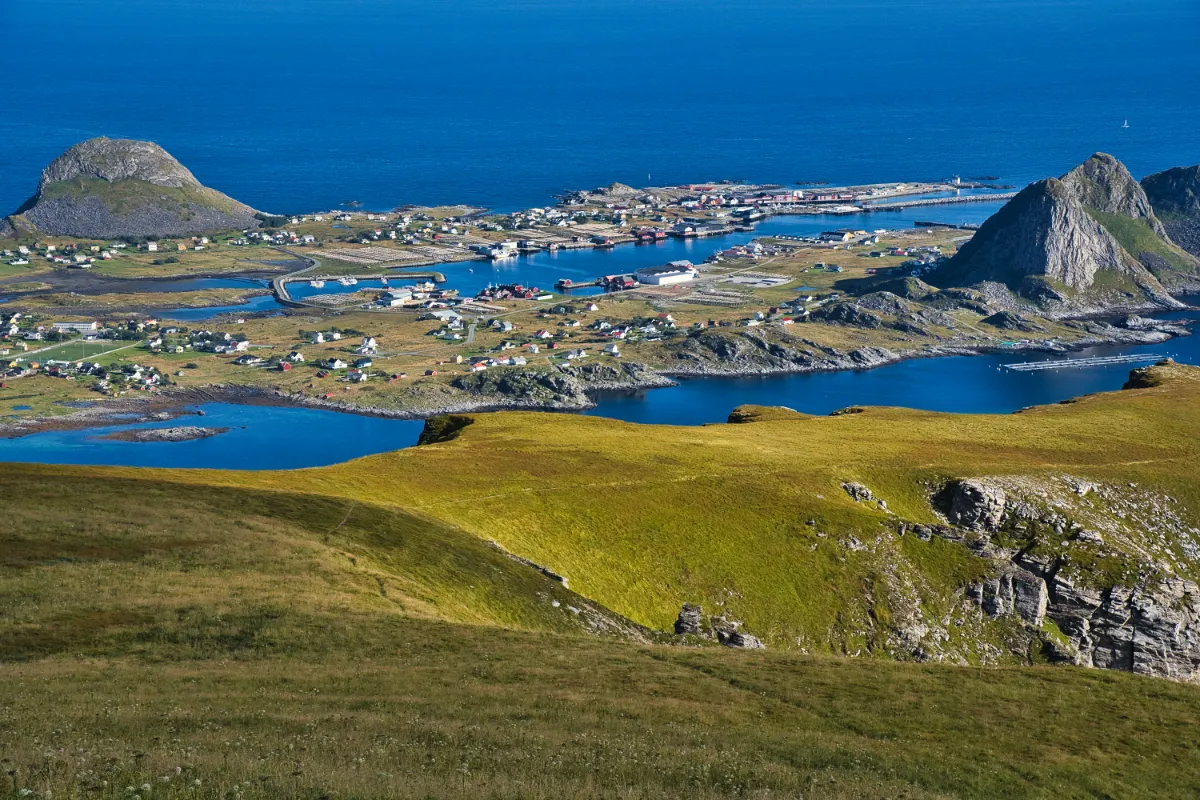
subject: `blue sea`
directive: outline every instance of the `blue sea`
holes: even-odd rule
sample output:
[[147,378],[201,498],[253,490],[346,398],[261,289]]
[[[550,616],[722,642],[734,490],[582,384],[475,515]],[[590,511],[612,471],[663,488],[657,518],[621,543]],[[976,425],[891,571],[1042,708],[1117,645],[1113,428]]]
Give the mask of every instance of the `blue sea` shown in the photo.
[[852,182],[992,175],[1015,184],[1064,171],[1096,150],[1112,151],[1139,174],[1200,160],[1200,3],[1189,0],[577,0],[3,0],[0,4],[0,73],[5,76],[0,113],[0,209],[14,209],[34,191],[40,169],[72,143],[97,135],[154,139],[183,161],[203,181],[261,209],[284,212],[330,208],[349,200],[384,209],[404,203],[466,202],[503,210],[547,202],[553,192],[620,181],[636,185],[718,179]]

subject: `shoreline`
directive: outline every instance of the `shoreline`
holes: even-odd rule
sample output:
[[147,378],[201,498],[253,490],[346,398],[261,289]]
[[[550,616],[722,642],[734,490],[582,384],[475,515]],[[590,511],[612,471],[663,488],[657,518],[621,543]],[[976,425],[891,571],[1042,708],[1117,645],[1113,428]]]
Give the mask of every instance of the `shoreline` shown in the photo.
[[578,376],[558,370],[559,374],[577,381],[580,390],[573,401],[509,398],[489,395],[473,400],[467,397],[426,409],[396,409],[356,405],[288,393],[275,389],[226,384],[163,391],[151,396],[89,401],[90,405],[68,414],[0,422],[0,439],[17,439],[40,433],[142,424],[205,414],[189,407],[210,403],[221,403],[311,409],[398,420],[421,421],[449,414],[473,414],[509,411],[533,411],[553,413],[577,413],[595,409],[604,395],[631,395],[656,389],[678,386],[681,379],[741,379],[870,370],[925,358],[964,357],[1018,353],[1065,354],[1100,346],[1150,346],[1194,334],[1190,328],[1165,322],[1147,330],[1112,328],[1126,335],[1088,338],[1055,346],[1033,344],[1010,347],[935,347],[917,350],[891,350],[870,346],[836,354],[813,365],[736,367],[721,369],[702,364],[692,368],[676,367],[654,368],[633,362],[621,365],[629,377],[625,380],[580,380]]

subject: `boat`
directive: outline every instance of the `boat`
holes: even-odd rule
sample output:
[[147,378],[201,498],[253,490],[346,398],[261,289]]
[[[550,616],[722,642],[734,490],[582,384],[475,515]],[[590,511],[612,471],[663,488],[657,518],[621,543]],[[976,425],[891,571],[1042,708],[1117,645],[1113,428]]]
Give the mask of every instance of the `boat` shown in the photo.
[[325,281],[320,279],[309,280],[309,287],[317,289],[325,287]]
[[1127,129],[1129,128],[1128,120],[1126,119],[1123,124],[1122,128]]
[[350,277],[343,277],[338,279],[338,283],[342,286],[352,286],[357,284],[357,279]]

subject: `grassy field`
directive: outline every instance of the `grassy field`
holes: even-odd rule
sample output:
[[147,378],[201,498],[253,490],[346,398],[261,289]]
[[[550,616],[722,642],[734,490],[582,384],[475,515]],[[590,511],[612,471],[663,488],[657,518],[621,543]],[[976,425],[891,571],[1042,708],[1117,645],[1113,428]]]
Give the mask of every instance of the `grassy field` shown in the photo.
[[[1166,387],[1098,396],[1014,415],[968,416],[879,408],[860,414],[702,427],[645,427],[610,420],[527,413],[480,416],[453,441],[311,471],[251,474],[160,472],[160,478],[303,492],[399,507],[499,543],[569,578],[573,589],[642,625],[666,629],[685,600],[730,611],[771,644],[820,652],[887,653],[880,612],[916,598],[927,608],[951,612],[946,598],[985,567],[982,562],[950,543],[894,536],[884,511],[852,502],[840,488],[841,481],[861,481],[886,500],[895,516],[918,522],[936,521],[927,498],[930,487],[952,477],[1067,474],[1097,481],[1136,482],[1178,498],[1196,525],[1200,493],[1188,466],[1197,458],[1200,379],[1196,370],[1179,367]],[[970,643],[1002,634],[963,622],[956,652],[969,661],[978,657]],[[847,549],[852,536],[866,547]]]
[[[0,537],[0,777],[13,797],[292,797],[505,798],[1194,797],[1200,790],[1200,688],[1116,673],[1043,666],[978,667],[896,662],[862,621],[890,614],[888,574],[922,578],[922,598],[931,608],[953,610],[942,594],[981,574],[983,563],[946,541],[884,536],[885,514],[848,500],[839,481],[863,480],[904,519],[932,521],[925,482],[953,476],[1072,474],[1169,491],[1195,524],[1200,370],[1173,367],[1156,372],[1158,385],[1005,416],[957,416],[887,408],[830,418],[751,409],[749,423],[695,428],[651,427],[556,414],[479,415],[452,440],[327,468],[265,473],[0,465],[6,519]],[[771,642],[767,652],[670,646],[664,633],[683,599],[721,605]],[[507,556],[492,541],[567,576],[570,588]],[[875,543],[874,553],[835,546],[851,534]]]

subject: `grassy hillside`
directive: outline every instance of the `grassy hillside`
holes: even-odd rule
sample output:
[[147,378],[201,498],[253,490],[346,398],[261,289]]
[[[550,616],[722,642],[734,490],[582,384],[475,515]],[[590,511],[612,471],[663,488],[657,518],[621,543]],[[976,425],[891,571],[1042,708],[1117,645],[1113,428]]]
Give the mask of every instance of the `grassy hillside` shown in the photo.
[[60,658],[0,667],[0,755],[12,787],[65,797],[111,798],[320,797],[460,798],[974,797],[1019,798],[1194,797],[1200,787],[1196,722],[1200,693],[1194,688],[1121,674],[1050,668],[980,670],[752,652],[632,646],[593,640],[414,621],[393,626],[373,653],[362,656],[335,638],[324,655],[309,651],[164,662],[129,658]]
[[[1003,416],[961,416],[879,408],[829,418],[747,407],[731,426],[651,427],[549,413],[479,415],[438,443],[322,469],[266,473],[0,465],[7,508],[0,538],[0,756],[11,791],[83,797],[861,797],[1190,797],[1200,791],[1200,688],[1112,672],[1041,666],[983,668],[893,661],[892,625],[916,603],[928,616],[953,618],[946,660],[1027,662],[1020,653],[999,654],[1007,623],[964,611],[958,593],[990,567],[953,542],[896,535],[895,521],[934,522],[928,492],[950,477],[995,476],[1034,481],[1068,475],[1171,495],[1174,510],[1195,527],[1200,490],[1194,479],[1200,424],[1200,370],[1166,366],[1142,378],[1141,388]],[[736,616],[770,643],[767,652],[667,645],[666,629],[685,600]],[[1119,541],[1084,566],[1101,582],[1122,564]],[[843,481],[867,484],[894,512],[849,498]],[[491,540],[568,578],[570,588],[491,545]]]
[[[219,482],[332,496],[398,507],[498,543],[567,577],[573,590],[647,627],[669,629],[683,601],[731,612],[774,646],[833,652],[885,652],[886,616],[920,605],[929,616],[948,614],[954,592],[986,571],[987,564],[956,544],[895,535],[894,521],[936,522],[927,495],[949,478],[981,476],[1069,476],[1121,485],[1131,482],[1176,498],[1195,526],[1200,492],[1190,468],[1200,449],[1200,372],[1179,366],[1162,372],[1167,382],[1157,389],[1101,395],[1014,415],[970,416],[881,408],[835,417],[806,417],[707,427],[640,426],[603,419],[534,413],[482,415],[449,442],[359,460],[328,468],[287,473],[158,473],[167,480]],[[951,628],[950,648],[972,662],[977,656],[969,639],[995,640],[1006,632],[965,618]],[[887,501],[891,513],[849,499],[841,483],[861,482]]]
[[204,187],[176,187],[162,186],[145,181],[128,179],[114,182],[93,178],[78,177],[71,180],[54,183],[47,187],[41,198],[45,200],[64,199],[79,200],[89,197],[98,197],[114,214],[122,215],[144,207],[151,206],[169,210],[183,218],[191,216],[191,206],[214,209],[223,213],[238,215],[249,212],[246,206],[214,190]]
[[1171,270],[1187,274],[1195,274],[1198,264],[1194,257],[1159,237],[1145,220],[1087,209],[1089,214],[1106,228],[1126,251],[1146,264],[1159,279],[1169,279]]

